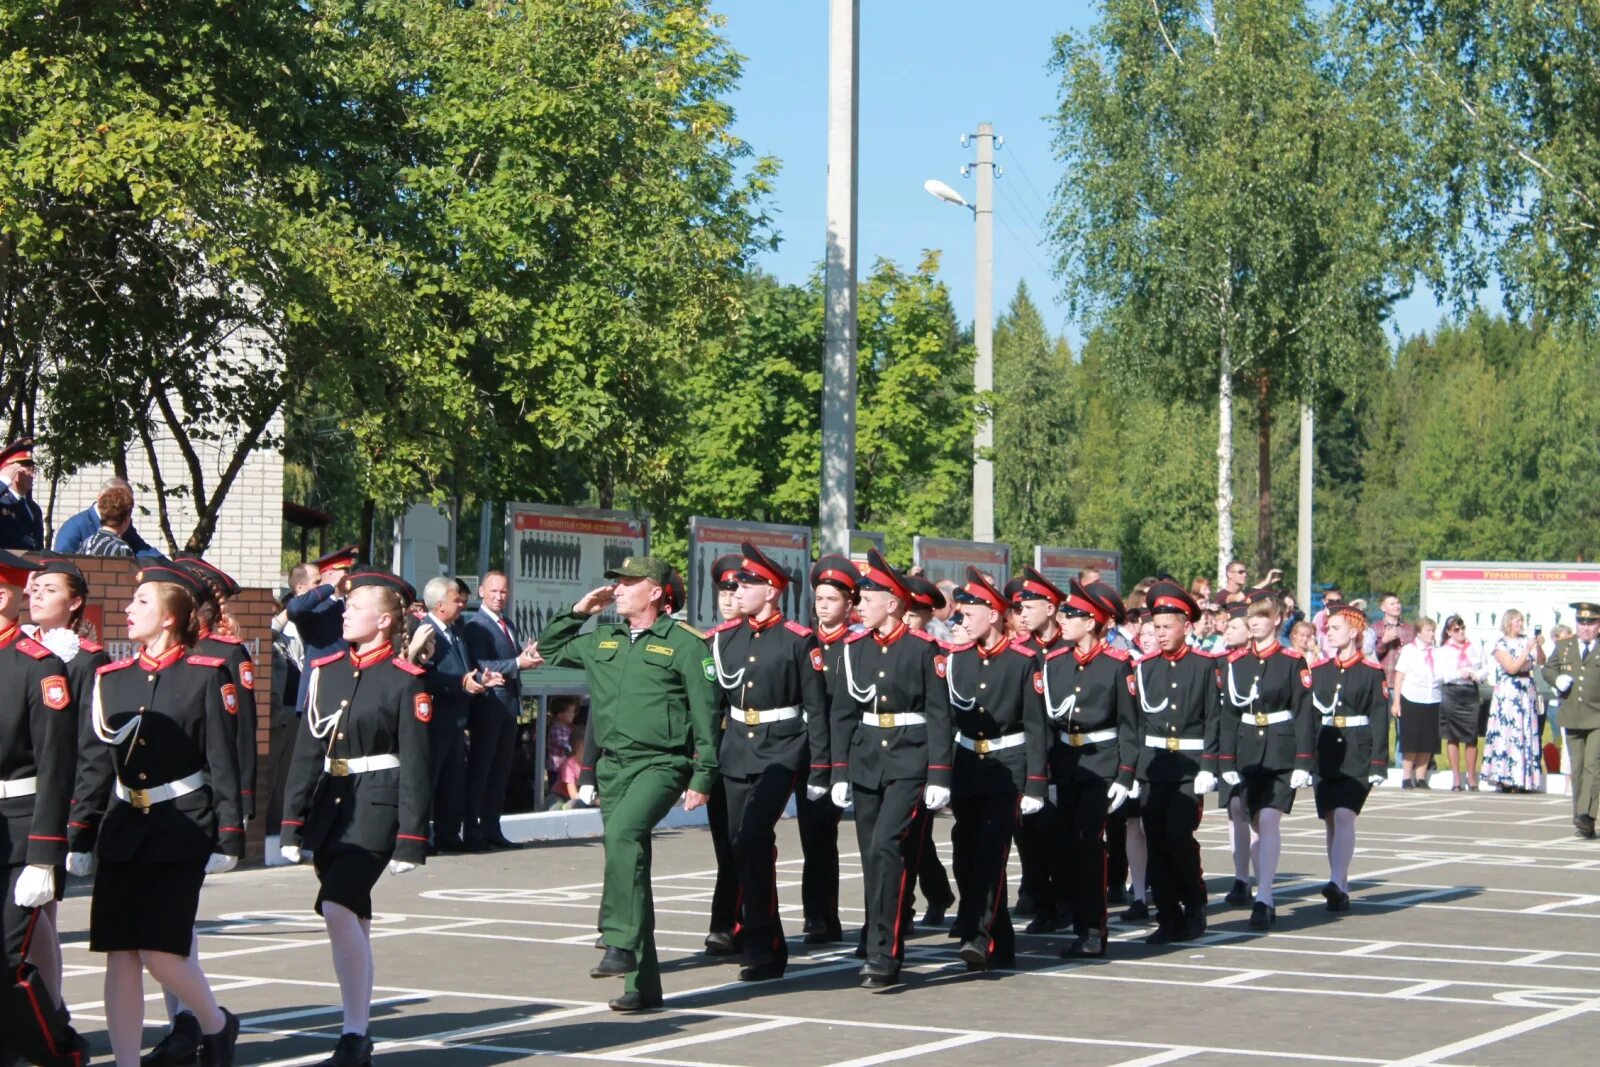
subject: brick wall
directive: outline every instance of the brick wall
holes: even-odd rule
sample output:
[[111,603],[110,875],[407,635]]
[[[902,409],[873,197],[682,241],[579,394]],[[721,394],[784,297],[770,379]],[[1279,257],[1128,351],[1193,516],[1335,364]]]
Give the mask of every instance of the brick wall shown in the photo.
[[[265,816],[270,778],[268,746],[272,712],[270,687],[272,642],[270,625],[275,609],[269,589],[247,588],[230,601],[230,611],[239,625],[239,635],[251,650],[255,664],[256,690],[258,773],[255,788],[258,800],[258,817],[247,830],[246,863],[261,863],[263,856]],[[89,583],[88,619],[100,619],[99,638],[108,645],[114,657],[128,653],[124,610],[135,587],[136,568],[131,561],[77,556],[75,560]]]

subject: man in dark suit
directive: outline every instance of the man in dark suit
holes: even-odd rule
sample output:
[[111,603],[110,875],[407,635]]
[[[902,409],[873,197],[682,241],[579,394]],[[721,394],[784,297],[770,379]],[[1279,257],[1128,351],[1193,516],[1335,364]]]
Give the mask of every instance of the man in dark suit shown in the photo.
[[[52,547],[56,553],[70,554],[78,552],[79,546],[102,526],[102,518],[97,502],[67,519],[56,531]],[[119,535],[137,557],[153,560],[163,559],[162,554],[146,542],[131,524]],[[125,489],[131,494],[133,489],[125,479],[112,476],[103,483],[101,493],[115,489]]]
[[480,670],[504,677],[504,683],[487,689],[472,699],[468,715],[469,750],[467,759],[464,841],[467,851],[517,847],[503,834],[500,824],[515,745],[516,729],[521,710],[521,671],[533,668],[538,661],[524,646],[515,626],[505,613],[510,590],[506,574],[491,570],[481,580],[478,589],[480,608],[463,628],[467,652]]
[[22,438],[0,449],[0,548],[24,551],[38,551],[44,549],[43,514],[31,495],[35,474],[32,438]]
[[[359,561],[360,551],[354,544],[320,557],[314,564],[319,570],[318,584],[288,601],[285,609],[288,620],[294,623],[304,649],[305,662],[309,663],[337,652],[344,652],[348,646],[343,637],[344,598],[339,590],[344,576]],[[301,676],[295,706],[297,713],[304,710],[311,671],[304,671]]]
[[433,847],[442,852],[464,850],[462,831],[465,803],[465,733],[471,699],[486,689],[465,640],[464,630],[459,619],[465,603],[453,579],[441,576],[428,580],[423,593],[427,622],[436,631],[435,650],[424,680],[434,700],[434,712],[430,724],[430,772],[433,794]]

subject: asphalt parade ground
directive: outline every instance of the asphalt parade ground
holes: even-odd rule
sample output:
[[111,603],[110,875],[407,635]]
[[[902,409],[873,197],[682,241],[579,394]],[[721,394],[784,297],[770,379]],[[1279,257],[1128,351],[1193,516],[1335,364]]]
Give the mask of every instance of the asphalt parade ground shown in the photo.
[[[1209,932],[1200,942],[1156,948],[1141,943],[1152,927],[1114,923],[1108,959],[1067,963],[1057,956],[1069,936],[1020,936],[1018,970],[968,975],[944,929],[919,928],[909,945],[904,984],[879,994],[857,989],[853,943],[810,952],[799,937],[800,854],[792,820],[780,829],[780,856],[791,961],[783,979],[752,986],[737,982],[737,966],[701,954],[714,873],[709,835],[702,828],[662,832],[655,844],[655,897],[667,1003],[662,1011],[619,1017],[605,1006],[622,982],[590,979],[602,864],[599,841],[538,844],[516,852],[437,858],[416,873],[382,879],[375,893],[376,988],[372,1032],[382,1064],[487,1067],[556,1058],[619,1064],[851,1067],[914,1061],[921,1067],[946,1064],[1219,1065],[1294,1063],[1534,1066],[1594,1063],[1600,1052],[1600,844],[1572,837],[1569,798],[1383,790],[1375,793],[1361,818],[1349,913],[1328,914],[1319,891],[1327,876],[1322,831],[1307,790],[1286,821],[1276,927],[1264,935],[1247,930],[1248,911],[1221,902],[1231,880],[1225,818],[1208,802],[1201,831],[1212,901]],[[340,1032],[339,996],[320,922],[310,909],[317,885],[305,866],[239,872],[209,880],[201,901],[201,954],[221,1001],[244,1018],[238,1063],[289,1066],[326,1058]],[[104,1034],[100,960],[86,950],[88,896],[77,886],[62,906],[68,1001],[99,1062],[110,1055]],[[861,918],[853,825],[841,824],[845,935]],[[147,1049],[163,1023],[158,989],[147,980]],[[948,863],[950,821],[940,818],[936,835]]]

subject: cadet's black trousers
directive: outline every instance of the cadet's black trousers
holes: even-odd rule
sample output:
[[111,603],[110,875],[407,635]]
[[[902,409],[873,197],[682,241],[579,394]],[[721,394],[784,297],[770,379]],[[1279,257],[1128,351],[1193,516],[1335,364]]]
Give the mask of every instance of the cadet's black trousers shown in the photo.
[[[923,846],[916,874],[917,885],[926,903],[930,906],[940,905],[946,908],[955,903],[956,897],[951,887],[950,880],[934,843],[934,832],[936,819],[930,811],[923,824]],[[909,893],[906,899],[908,915],[912,906],[912,899]]]
[[1018,896],[1025,896],[1031,901],[1035,915],[1050,918],[1060,915],[1066,910],[1065,873],[1063,858],[1056,847],[1059,835],[1057,806],[1047,799],[1044,808],[1035,814],[1020,818],[1017,822],[1015,837],[1021,871]]
[[839,867],[838,828],[842,812],[826,794],[817,801],[807,800],[803,782],[796,790],[797,823],[804,860],[801,891],[805,928],[823,930],[837,939],[841,936],[838,898],[840,875]]
[[711,792],[707,806],[708,820],[717,870],[710,912],[709,932],[729,933],[737,939],[742,931],[739,918],[739,879],[734,861],[730,835],[728,801],[725,779],[719,776]]
[[750,966],[787,960],[787,949],[779,916],[775,866],[777,853],[775,829],[797,781],[795,769],[773,764],[754,777],[723,777],[727,794],[728,826],[734,866],[738,877],[744,964]]
[[1149,880],[1160,924],[1179,925],[1185,921],[1184,908],[1204,910],[1206,898],[1199,848],[1195,835],[1201,816],[1201,804],[1194,792],[1192,779],[1178,782],[1145,782],[1142,815],[1149,851]]
[[953,933],[962,940],[977,939],[985,941],[990,966],[1009,967],[1015,966],[1015,934],[1008,908],[1007,872],[1012,832],[1018,820],[1018,796],[1013,792],[958,795],[951,801],[955,819],[952,835],[954,853],[953,862],[959,894],[959,906]]
[[5,896],[0,903],[0,935],[3,935],[5,971],[4,983],[10,983],[14,978],[24,958],[35,919],[37,909],[24,909],[17,905],[14,899],[16,883],[25,869],[26,864],[12,864],[5,867],[6,877],[3,884]]
[[1058,850],[1064,858],[1066,896],[1069,900],[1074,932],[1080,937],[1094,930],[1106,936],[1107,910],[1106,904],[1108,859],[1105,834],[1108,812],[1107,783],[1096,777],[1068,782],[1057,781],[1057,810]]
[[926,841],[925,826],[930,814],[923,805],[924,780],[918,778],[885,782],[875,788],[852,785],[858,846],[863,866],[866,921],[864,929],[865,952],[869,960],[887,958],[903,960],[908,899]]

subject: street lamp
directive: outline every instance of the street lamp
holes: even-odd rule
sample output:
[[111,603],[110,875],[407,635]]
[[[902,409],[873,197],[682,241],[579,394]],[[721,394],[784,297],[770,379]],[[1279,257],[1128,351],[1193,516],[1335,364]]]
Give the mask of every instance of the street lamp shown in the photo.
[[923,187],[929,194],[942,201],[958,206],[965,207],[976,212],[976,208],[965,200],[956,190],[946,183],[936,179],[929,179],[923,183]]

